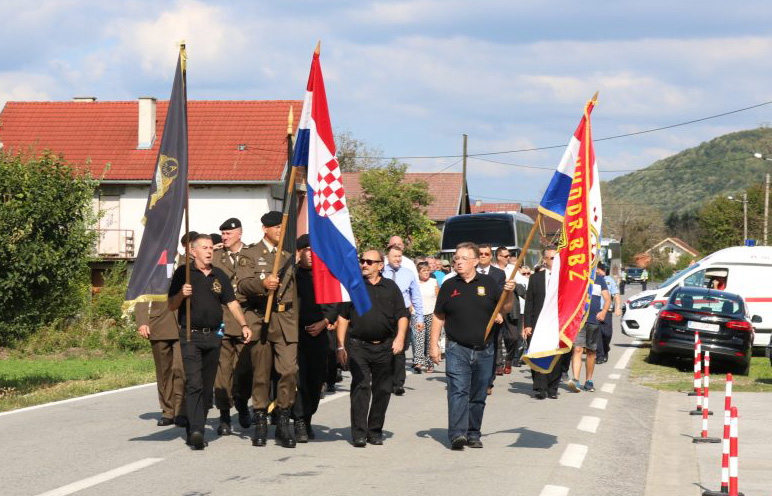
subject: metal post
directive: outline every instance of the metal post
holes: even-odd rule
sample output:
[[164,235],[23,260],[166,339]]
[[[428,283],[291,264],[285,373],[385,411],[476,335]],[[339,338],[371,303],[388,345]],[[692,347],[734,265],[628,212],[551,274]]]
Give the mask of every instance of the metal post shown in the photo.
[[462,214],[466,214],[471,213],[466,210],[466,206],[468,202],[467,179],[467,135],[463,133],[463,162],[462,185]]

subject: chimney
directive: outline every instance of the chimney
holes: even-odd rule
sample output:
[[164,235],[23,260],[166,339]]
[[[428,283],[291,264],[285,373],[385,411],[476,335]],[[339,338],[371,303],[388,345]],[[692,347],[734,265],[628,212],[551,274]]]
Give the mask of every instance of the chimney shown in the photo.
[[73,102],[91,103],[96,102],[97,98],[98,97],[90,96],[84,96],[86,97],[80,96],[75,96],[77,97],[73,97]]
[[137,149],[149,149],[153,146],[156,136],[156,97],[139,97],[138,114],[138,138]]

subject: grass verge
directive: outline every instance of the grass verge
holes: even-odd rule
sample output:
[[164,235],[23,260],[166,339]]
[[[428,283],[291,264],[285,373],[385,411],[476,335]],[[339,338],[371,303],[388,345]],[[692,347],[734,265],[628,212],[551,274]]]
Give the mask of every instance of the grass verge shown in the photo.
[[[646,344],[635,352],[632,358],[630,379],[636,383],[659,390],[687,392],[693,390],[694,368],[693,359],[663,356],[660,364],[651,364],[646,361],[650,345]],[[743,376],[733,373],[733,391],[742,392],[772,392],[772,368],[768,357],[752,357],[750,375]],[[712,391],[723,391],[725,387],[726,372],[732,372],[732,369],[715,361],[711,361],[711,368],[710,387]]]
[[152,355],[148,353],[133,353],[115,354],[89,353],[78,350],[72,350],[67,353],[50,356],[28,356],[14,355],[0,359],[0,412],[96,393],[155,381],[155,375]]

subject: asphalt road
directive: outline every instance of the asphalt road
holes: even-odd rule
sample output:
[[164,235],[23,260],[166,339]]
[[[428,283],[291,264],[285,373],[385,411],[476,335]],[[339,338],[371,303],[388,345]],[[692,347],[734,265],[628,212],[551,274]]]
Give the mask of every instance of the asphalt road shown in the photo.
[[295,449],[284,449],[270,441],[266,448],[252,448],[249,436],[234,423],[236,436],[216,438],[216,417],[209,420],[207,432],[208,449],[193,452],[184,444],[183,429],[155,427],[159,417],[155,389],[152,385],[1,415],[0,495],[189,495],[314,494],[325,495],[378,494],[493,494],[554,496],[559,495],[644,495],[657,392],[628,383],[629,358],[634,349],[616,326],[609,362],[596,368],[596,393],[571,393],[561,387],[559,400],[537,400],[532,397],[530,375],[525,368],[514,369],[511,375],[499,377],[486,409],[483,427],[484,450],[450,451],[446,435],[445,373],[409,375],[406,396],[392,398],[387,415],[385,445],[356,449],[350,445],[348,395],[344,390],[325,398],[313,422],[319,438]]

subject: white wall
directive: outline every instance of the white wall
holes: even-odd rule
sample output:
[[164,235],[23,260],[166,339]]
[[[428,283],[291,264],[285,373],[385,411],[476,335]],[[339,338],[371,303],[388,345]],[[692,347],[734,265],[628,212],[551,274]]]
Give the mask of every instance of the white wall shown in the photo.
[[[254,243],[263,237],[260,217],[271,209],[278,209],[281,200],[274,200],[271,195],[271,187],[267,185],[233,186],[206,186],[190,185],[190,229],[202,233],[219,233],[219,226],[228,218],[235,217],[241,220],[244,232],[243,238],[246,243]],[[120,197],[120,225],[114,228],[134,230],[135,256],[139,248],[144,230],[141,220],[143,216],[149,190],[149,184],[140,186],[128,185],[122,190]],[[180,232],[184,233],[184,219]]]

